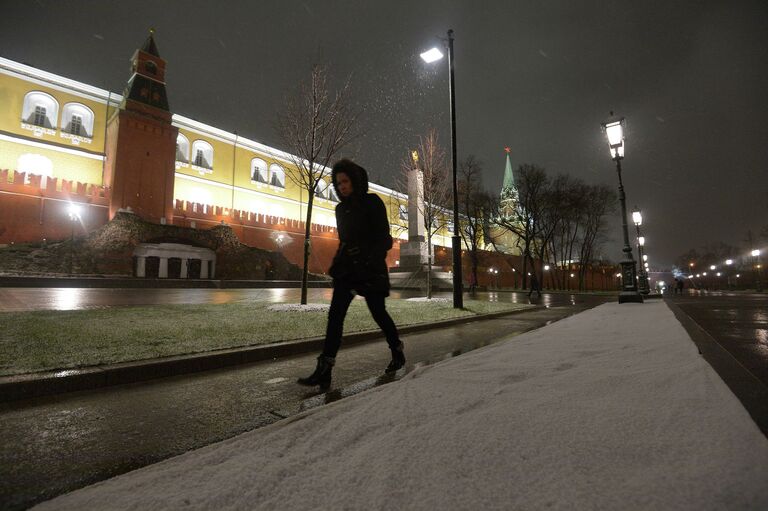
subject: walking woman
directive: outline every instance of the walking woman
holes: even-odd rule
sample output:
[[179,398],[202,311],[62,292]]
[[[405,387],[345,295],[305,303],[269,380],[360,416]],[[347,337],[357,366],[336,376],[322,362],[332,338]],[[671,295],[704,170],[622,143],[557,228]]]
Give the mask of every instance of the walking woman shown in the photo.
[[318,386],[323,390],[330,388],[332,371],[341,342],[344,320],[350,304],[356,294],[363,296],[374,319],[385,335],[393,358],[384,372],[389,373],[397,371],[405,365],[405,357],[395,324],[385,308],[385,299],[389,294],[390,285],[385,257],[393,243],[384,202],[376,195],[368,192],[368,178],[366,170],[348,159],[342,159],[332,167],[332,183],[340,201],[335,210],[338,234],[340,242],[329,271],[333,281],[333,294],[328,318],[327,329],[322,352],[317,361],[316,369],[310,376],[298,379],[299,385]]

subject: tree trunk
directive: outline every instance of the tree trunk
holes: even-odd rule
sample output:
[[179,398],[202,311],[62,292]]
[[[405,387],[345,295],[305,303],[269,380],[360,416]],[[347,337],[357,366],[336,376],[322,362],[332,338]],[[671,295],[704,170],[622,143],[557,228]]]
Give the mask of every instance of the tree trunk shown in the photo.
[[472,298],[476,297],[476,289],[478,281],[477,268],[478,270],[478,256],[477,249],[478,251],[476,244],[472,248],[471,258],[472,272],[472,281],[474,285],[472,287]]
[[432,236],[428,234],[427,238],[428,242],[428,261],[427,266],[426,289],[426,294],[428,300],[432,298],[431,274],[432,266],[432,247],[431,240]]

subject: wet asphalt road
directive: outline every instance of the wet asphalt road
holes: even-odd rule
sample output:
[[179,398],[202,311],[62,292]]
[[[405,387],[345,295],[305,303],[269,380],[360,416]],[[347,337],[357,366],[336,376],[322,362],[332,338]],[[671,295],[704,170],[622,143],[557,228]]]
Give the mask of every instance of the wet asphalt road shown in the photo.
[[754,376],[768,389],[768,294],[746,294],[711,291],[690,291],[687,295],[666,296],[675,303],[740,363],[742,367]]
[[[0,507],[4,509],[22,509],[57,495],[268,424],[310,408],[351,395],[402,376],[403,370],[394,377],[381,376],[390,356],[383,340],[341,349],[331,391],[325,394],[310,392],[294,383],[298,376],[311,372],[315,361],[312,354],[135,384],[60,395],[0,405]],[[471,323],[404,336],[408,361],[405,371],[512,337],[598,305],[614,297],[546,294],[538,303],[549,307],[521,314]],[[527,303],[527,296],[517,293],[488,293],[486,299]],[[251,298],[247,290],[225,290],[227,297]]]
[[[300,288],[252,289],[141,289],[99,288],[0,288],[0,312],[11,312],[37,310],[71,310],[121,306],[129,306],[181,304],[214,304],[229,303],[248,300],[259,300],[279,302],[300,302]],[[528,303],[528,298],[524,293],[492,292],[478,292],[478,298],[493,301],[507,301],[515,303]],[[545,293],[540,303],[544,305],[553,305],[557,303],[571,303],[574,295]],[[308,289],[309,300],[318,299],[331,299],[332,292],[330,288]],[[393,290],[391,296],[395,298],[422,297],[423,293],[415,290]],[[434,296],[452,297],[452,292],[434,292]]]

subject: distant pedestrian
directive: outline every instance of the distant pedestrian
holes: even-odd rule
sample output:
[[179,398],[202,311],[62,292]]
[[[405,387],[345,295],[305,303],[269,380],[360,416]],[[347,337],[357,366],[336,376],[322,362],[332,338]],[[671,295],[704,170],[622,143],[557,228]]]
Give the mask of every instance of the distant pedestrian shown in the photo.
[[470,275],[470,280],[469,291],[470,295],[474,297],[476,293],[477,284],[477,280],[475,277],[475,272],[471,270]]
[[679,278],[677,284],[677,292],[681,295],[683,295],[683,292],[685,284],[683,278]]
[[335,210],[337,229],[340,243],[328,273],[333,279],[333,292],[322,354],[318,357],[316,369],[310,376],[298,379],[299,384],[307,386],[319,386],[323,391],[330,387],[332,371],[337,353],[341,345],[344,321],[349,305],[356,294],[363,296],[374,319],[384,333],[391,352],[392,358],[384,372],[391,373],[404,367],[406,360],[396,326],[385,308],[385,299],[389,294],[390,286],[385,256],[393,243],[385,205],[377,195],[368,192],[368,178],[366,170],[348,159],[342,159],[332,167],[332,183],[340,201]]
[[535,291],[538,295],[538,297],[541,297],[541,287],[539,282],[536,276],[535,271],[531,276],[530,287],[531,285],[530,290],[528,294],[529,298],[530,298]]

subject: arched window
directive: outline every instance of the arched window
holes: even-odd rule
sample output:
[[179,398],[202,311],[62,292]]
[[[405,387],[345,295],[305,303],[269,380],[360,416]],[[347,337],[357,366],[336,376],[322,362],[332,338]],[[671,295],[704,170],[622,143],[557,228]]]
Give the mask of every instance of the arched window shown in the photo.
[[201,140],[197,140],[193,142],[192,150],[193,164],[198,167],[206,169],[213,169],[213,148],[209,143]]
[[263,183],[268,183],[268,170],[267,163],[263,160],[259,158],[253,158],[251,161],[251,180],[256,182]]
[[326,199],[328,198],[327,183],[319,179],[315,186],[315,197]]
[[183,163],[189,163],[189,140],[183,134],[179,133],[177,137],[176,150],[176,161]]
[[88,138],[92,138],[94,121],[94,114],[91,109],[79,103],[67,103],[63,108],[60,128],[65,132],[70,134]]
[[[329,184],[327,190],[327,197],[330,201],[335,202],[339,202],[339,200],[337,196],[334,188],[332,184]],[[335,224],[335,218],[334,220],[334,226]]]
[[22,121],[28,124],[45,128],[54,129],[58,115],[58,103],[53,97],[46,93],[38,91],[34,91],[28,93],[25,97],[22,112]]
[[277,164],[273,164],[269,167],[270,175],[270,184],[276,187],[285,188],[285,172],[281,166]]
[[28,153],[22,155],[18,158],[17,169],[18,172],[26,174],[25,182],[29,184],[29,175],[37,175],[44,176],[40,183],[44,187],[46,184],[47,178],[52,176],[53,165],[50,159],[41,155]]

